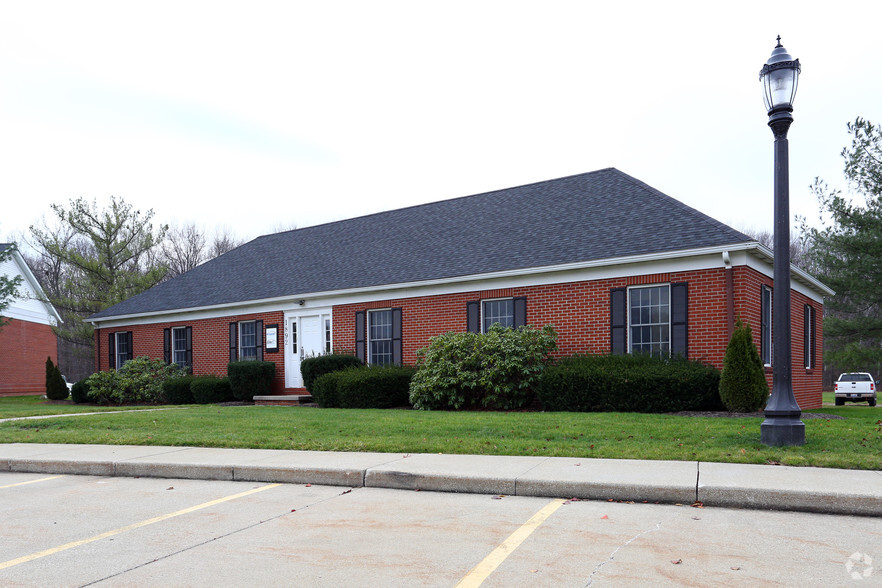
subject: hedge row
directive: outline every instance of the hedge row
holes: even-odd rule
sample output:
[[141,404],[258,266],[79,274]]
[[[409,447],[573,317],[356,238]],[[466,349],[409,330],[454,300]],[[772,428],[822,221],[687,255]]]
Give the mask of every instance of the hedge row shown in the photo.
[[360,367],[351,367],[338,371],[330,372],[320,376],[313,382],[312,395],[318,405],[324,408],[390,408],[410,405],[408,401],[410,382],[415,372],[415,368],[403,366],[364,366]]
[[562,359],[545,368],[538,390],[538,397],[544,409],[550,411],[602,412],[607,411],[653,413],[673,412],[689,410],[724,410],[718,391],[720,374],[716,368],[699,362],[678,358],[661,358],[639,354],[629,355],[577,356]]

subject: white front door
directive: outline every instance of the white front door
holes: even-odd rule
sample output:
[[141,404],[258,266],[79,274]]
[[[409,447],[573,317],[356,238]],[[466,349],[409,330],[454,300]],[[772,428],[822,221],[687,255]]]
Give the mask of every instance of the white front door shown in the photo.
[[300,367],[302,359],[322,354],[326,348],[325,343],[330,334],[325,332],[330,329],[330,315],[322,313],[316,314],[305,314],[290,315],[286,319],[285,344],[286,348],[285,355],[286,366],[285,375],[287,388],[303,388],[303,382]]

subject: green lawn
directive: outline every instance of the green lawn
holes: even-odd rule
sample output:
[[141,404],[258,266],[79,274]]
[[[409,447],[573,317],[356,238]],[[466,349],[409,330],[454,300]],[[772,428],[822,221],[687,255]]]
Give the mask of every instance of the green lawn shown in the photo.
[[[807,443],[802,447],[768,448],[759,443],[761,418],[713,418],[625,413],[461,412],[428,412],[408,410],[358,410],[282,407],[198,405],[179,410],[119,412],[82,417],[0,422],[0,442],[131,444],[413,453],[446,453],[714,461],[866,469],[882,469],[882,408],[863,405],[825,408],[817,412],[847,417],[843,419],[805,419]],[[107,408],[42,404],[39,399],[4,398],[0,400],[0,418],[63,412],[91,412]]]

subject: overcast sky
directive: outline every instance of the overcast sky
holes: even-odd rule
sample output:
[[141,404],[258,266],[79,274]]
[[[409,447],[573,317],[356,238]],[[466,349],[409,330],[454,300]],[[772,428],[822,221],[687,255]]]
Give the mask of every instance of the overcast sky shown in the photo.
[[[790,135],[791,211],[815,219],[819,208],[808,187],[816,175],[843,188],[841,150],[849,141],[845,124],[860,116],[882,124],[882,44],[877,33],[882,2],[622,2],[336,1],[22,1],[0,1],[0,239],[9,239],[51,212],[48,206],[81,196],[103,205],[112,194],[154,214],[159,223],[196,223],[209,230],[224,226],[245,237],[612,167],[617,168],[735,228],[772,229],[772,138],[757,75],[781,34],[783,44],[803,65]],[[514,210],[512,223],[529,221]]]

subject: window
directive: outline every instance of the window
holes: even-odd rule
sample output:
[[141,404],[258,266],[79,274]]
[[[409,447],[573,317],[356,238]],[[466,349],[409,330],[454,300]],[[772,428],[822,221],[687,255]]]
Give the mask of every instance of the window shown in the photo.
[[177,327],[172,329],[172,361],[181,367],[186,367],[187,363],[187,335],[186,328],[182,327]]
[[670,285],[634,288],[629,290],[629,352],[634,353],[646,353],[657,356],[666,356],[670,354],[671,325],[670,290]]
[[133,358],[133,348],[132,331],[122,332],[110,333],[109,340],[109,345],[110,367],[118,369],[122,367],[125,362]]
[[639,353],[649,353],[653,355],[680,355],[688,358],[688,283],[673,283],[652,286],[626,287],[615,288],[610,291],[610,350],[612,354]]
[[500,299],[490,299],[467,302],[466,316],[467,328],[468,332],[482,333],[487,332],[493,324],[497,323],[504,327],[518,328],[526,325],[526,297],[515,297]]
[[513,299],[501,299],[497,300],[488,300],[482,301],[482,332],[487,333],[493,324],[498,324],[504,328],[513,326],[514,319],[513,310]]
[[192,328],[188,326],[182,327],[164,328],[163,336],[164,361],[169,364],[174,363],[183,368],[192,369]]
[[299,354],[298,340],[297,329],[297,319],[292,319],[290,326],[292,346],[292,352],[295,357]]
[[772,362],[772,314],[773,296],[772,289],[764,285],[761,291],[761,358],[764,365],[770,366]]
[[324,318],[324,343],[325,353],[328,354],[332,353],[332,339],[331,322],[330,318]]
[[264,361],[264,326],[262,320],[248,320],[250,321],[233,322],[229,323],[229,361],[250,360]]
[[257,359],[256,330],[256,321],[245,321],[239,323],[239,360],[253,360]]
[[[381,310],[364,310],[355,312],[355,336],[356,356],[362,361],[369,364],[391,364],[400,365],[402,361],[402,308],[392,308]],[[326,346],[328,343],[328,329],[330,323],[326,322]]]
[[368,342],[369,346],[368,363],[374,365],[383,365],[393,363],[392,348],[392,309],[388,310],[368,311]]
[[804,305],[804,364],[806,369],[813,369],[815,366],[815,309],[809,305]]

